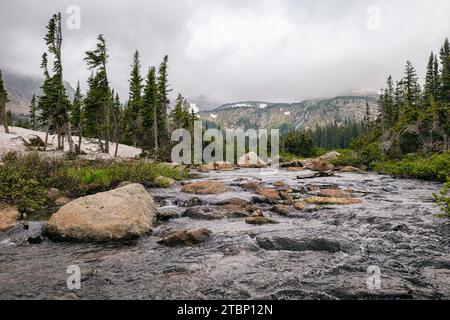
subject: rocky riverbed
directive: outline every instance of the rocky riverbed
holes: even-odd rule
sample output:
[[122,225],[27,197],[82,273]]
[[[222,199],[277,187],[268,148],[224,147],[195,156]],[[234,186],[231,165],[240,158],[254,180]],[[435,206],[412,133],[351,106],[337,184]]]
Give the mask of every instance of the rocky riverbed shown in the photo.
[[[132,241],[104,244],[54,242],[41,235],[45,221],[21,222],[8,232],[0,233],[0,299],[196,299],[404,299],[450,299],[450,224],[445,220],[436,218],[438,210],[430,195],[440,189],[440,184],[409,180],[397,180],[384,175],[353,173],[337,173],[333,176],[298,179],[299,172],[286,170],[276,171],[269,169],[241,169],[236,171],[212,172],[203,175],[201,180],[216,180],[224,184],[216,194],[209,194],[180,185],[165,189],[149,189],[159,208],[161,220],[151,233]],[[69,290],[66,283],[68,277],[67,268],[76,264],[81,270],[81,290]],[[334,196],[341,199],[353,199],[349,205],[322,204],[318,206],[305,200],[316,196]],[[367,285],[367,279],[373,275],[367,270],[380,270],[380,280],[375,287]],[[260,225],[245,223],[251,217],[261,216],[274,222]],[[195,230],[196,234],[178,233],[180,242],[172,242],[173,232]],[[236,205],[236,199],[230,207],[229,199],[238,198],[249,202]],[[195,194],[180,191],[187,191],[201,193]]]

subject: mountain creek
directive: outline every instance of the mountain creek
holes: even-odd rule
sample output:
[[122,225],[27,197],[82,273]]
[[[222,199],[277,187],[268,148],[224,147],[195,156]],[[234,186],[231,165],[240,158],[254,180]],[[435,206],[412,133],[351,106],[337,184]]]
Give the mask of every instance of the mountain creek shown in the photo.
[[[22,221],[9,231],[0,234],[0,299],[398,299],[450,299],[450,226],[449,221],[435,217],[439,212],[438,206],[433,202],[432,193],[440,190],[441,184],[416,180],[394,179],[386,175],[338,172],[333,176],[297,179],[299,172],[266,168],[203,173],[199,180],[217,180],[228,186],[228,191],[217,194],[198,195],[182,192],[180,184],[167,189],[148,189],[159,209],[173,218],[158,222],[151,233],[135,240],[110,243],[88,243],[56,242],[44,237],[34,245],[30,239],[40,238],[45,221]],[[361,200],[347,205],[302,203],[302,210],[287,210],[287,206],[276,209],[283,199],[269,203],[254,191],[243,187],[248,182],[260,184],[260,188],[283,190],[291,197],[301,199],[317,195],[324,190],[345,190],[351,194],[351,198]],[[208,213],[220,210],[222,204],[233,198],[245,200],[273,223],[257,225],[246,223],[246,216],[210,217]],[[160,240],[170,230],[193,230],[202,228],[209,230],[200,244],[170,246],[162,244]],[[81,287],[77,290],[68,290],[68,266],[79,266],[81,273]],[[374,276],[379,276],[376,286],[369,286]]]

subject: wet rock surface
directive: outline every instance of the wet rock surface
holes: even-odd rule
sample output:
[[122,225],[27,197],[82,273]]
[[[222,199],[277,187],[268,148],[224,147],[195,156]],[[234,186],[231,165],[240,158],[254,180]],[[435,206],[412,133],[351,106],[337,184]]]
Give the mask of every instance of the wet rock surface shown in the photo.
[[[311,178],[305,181],[296,179],[298,172],[244,169],[232,172],[211,172],[203,178],[217,180],[229,187],[228,192],[214,195],[194,195],[180,192],[181,186],[164,189],[149,189],[150,193],[159,205],[158,212],[178,212],[181,218],[159,221],[152,234],[132,241],[106,244],[92,243],[58,243],[41,236],[44,222],[29,222],[27,230],[22,221],[9,231],[0,234],[0,299],[48,298],[100,299],[356,299],[450,299],[450,226],[447,220],[436,218],[438,210],[430,195],[440,189],[440,184],[408,180],[397,180],[383,175],[351,173],[340,173],[335,176]],[[265,202],[249,204],[256,192],[242,187],[245,183],[258,181],[258,188],[271,189],[280,179],[293,189],[289,196],[304,207],[295,217],[285,217],[271,211],[273,205],[286,205],[281,197],[274,203]],[[351,197],[362,201],[349,205],[326,204],[318,207],[302,201],[323,189],[352,190]],[[234,205],[236,209],[253,206],[248,218],[196,219],[181,214],[189,208],[204,208],[203,213],[216,210],[222,213],[226,205]],[[81,270],[81,290],[69,291],[66,286],[69,265],[78,265]],[[372,290],[366,285],[371,273],[367,271],[373,266],[378,267],[381,274],[380,288]],[[174,229],[178,235],[177,245],[169,246],[161,243]],[[187,233],[207,228],[210,234],[198,232],[201,242],[192,244]],[[278,223],[249,224],[247,219],[260,220],[269,219]]]

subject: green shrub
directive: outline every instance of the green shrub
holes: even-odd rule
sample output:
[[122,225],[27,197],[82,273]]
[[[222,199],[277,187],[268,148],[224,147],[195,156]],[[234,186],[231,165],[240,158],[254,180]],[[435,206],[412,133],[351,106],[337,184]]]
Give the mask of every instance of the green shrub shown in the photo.
[[74,162],[55,159],[43,158],[37,153],[31,153],[23,156],[12,152],[5,155],[2,159],[4,165],[0,166],[0,202],[16,205],[20,208],[39,210],[47,203],[46,193],[49,188],[57,188],[66,195],[72,197],[77,197],[109,190],[115,187],[123,181],[142,184],[147,187],[152,187],[156,177],[161,176],[179,180],[187,177],[187,173],[184,169],[167,164],[157,164],[140,161],[125,163],[107,162],[109,161],[91,162],[78,160]]
[[396,161],[389,161],[376,163],[375,170],[379,172],[388,174],[399,177],[414,178],[425,180],[445,182],[450,175],[450,152],[446,152],[439,154],[434,154],[430,156],[423,156],[414,154],[406,155],[403,159]]
[[0,166],[0,201],[16,205],[20,208],[24,208],[39,209],[45,204],[46,200],[45,196],[47,187],[59,178],[59,172],[62,167],[62,162],[55,159],[45,159],[41,157],[36,153],[30,153],[24,156],[19,155],[14,152],[10,152],[2,158],[4,165]]
[[444,216],[450,218],[450,194],[449,196],[450,188],[450,179],[444,186],[440,194],[435,194],[434,192],[433,196],[437,204],[441,206],[441,209],[443,213],[442,216]]

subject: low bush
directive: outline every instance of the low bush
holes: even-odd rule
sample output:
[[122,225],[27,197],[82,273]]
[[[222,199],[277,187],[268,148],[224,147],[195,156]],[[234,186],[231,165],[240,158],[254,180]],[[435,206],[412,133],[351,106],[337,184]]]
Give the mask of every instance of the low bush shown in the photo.
[[71,197],[78,197],[112,189],[122,182],[127,181],[134,183],[140,183],[147,187],[153,186],[154,179],[159,176],[172,178],[178,180],[187,177],[187,172],[181,168],[166,164],[157,164],[138,161],[127,163],[122,163],[103,161],[95,162],[79,161],[64,161],[60,159],[45,158],[36,153],[30,153],[23,156],[11,151],[2,158],[3,163],[0,167],[0,201],[17,206],[25,210],[32,209],[37,210],[45,206],[47,201],[46,195],[48,188],[58,188],[64,194]]
[[444,186],[440,194],[433,194],[433,196],[437,204],[440,206],[444,217],[450,218],[450,181],[449,179],[445,185],[444,183]]
[[450,152],[443,152],[445,153],[435,154],[428,156],[424,156],[413,154],[405,156],[403,159],[395,161],[388,161],[380,162],[375,165],[375,170],[381,173],[389,174],[398,177],[411,178],[415,178],[423,180],[437,181],[446,182],[448,177],[450,176]]

